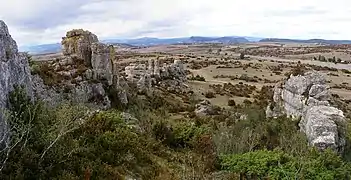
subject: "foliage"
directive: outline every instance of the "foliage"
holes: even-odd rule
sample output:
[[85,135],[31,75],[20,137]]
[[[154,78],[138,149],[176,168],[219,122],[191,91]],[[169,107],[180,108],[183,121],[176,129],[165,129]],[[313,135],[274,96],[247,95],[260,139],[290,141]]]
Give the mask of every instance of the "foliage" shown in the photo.
[[305,66],[301,64],[298,64],[298,65],[291,70],[291,71],[286,73],[285,76],[289,78],[290,76],[291,75],[296,76],[300,75],[304,75],[306,71],[307,70]]
[[32,73],[34,74],[38,74],[43,80],[45,85],[52,86],[58,85],[59,84],[63,81],[64,77],[60,74],[57,73],[52,66],[47,63],[39,63],[41,64],[37,64],[33,65],[32,69]]
[[245,59],[245,54],[244,53],[240,53],[240,59]]
[[163,121],[159,121],[153,125],[153,133],[156,139],[160,140],[163,143],[173,148],[183,148],[187,147],[189,148],[193,148],[196,141],[200,136],[206,134],[204,133],[208,132],[208,128],[204,126],[197,126],[193,123],[189,122],[182,122],[176,123],[172,125],[167,123]]
[[276,148],[280,148],[286,152],[299,156],[304,155],[307,150],[307,142],[304,135],[300,132],[295,122],[287,118],[281,117],[274,119],[266,119],[263,109],[253,105],[250,105],[246,107],[237,109],[235,111],[240,114],[247,114],[246,120],[229,119],[228,125],[222,125],[218,126],[218,131],[214,135],[214,142],[217,148],[217,154],[224,154],[239,153],[252,152],[250,151],[265,149],[272,150]]
[[197,81],[204,81],[202,82],[206,81],[204,77],[199,75],[195,75],[197,76],[192,76],[188,79],[190,80]]
[[228,106],[235,106],[236,104],[235,100],[231,99],[229,99],[228,102]]
[[27,97],[22,89],[16,88],[10,98],[11,105],[10,120],[12,131],[11,141],[17,145],[11,147],[11,151],[1,154],[1,158],[5,158],[8,153],[8,160],[4,163],[4,167],[0,175],[0,179],[81,179],[88,173],[90,179],[112,179],[117,177],[121,177],[131,170],[136,174],[146,179],[152,179],[157,173],[158,167],[151,161],[152,150],[156,148],[158,143],[144,135],[139,134],[133,130],[126,124],[122,120],[119,112],[113,111],[101,112],[91,116],[88,109],[82,106],[66,104],[53,109],[47,109],[38,105],[36,102],[32,103]]
[[351,174],[350,164],[347,164],[342,161],[340,157],[330,150],[323,152],[319,152],[312,149],[306,157],[292,156],[280,150],[274,150],[272,151],[264,150],[257,151],[240,154],[227,155],[221,156],[221,162],[222,168],[239,174],[247,179],[331,179],[349,179]]
[[211,91],[207,91],[204,95],[205,97],[210,99],[211,98],[215,98],[216,97],[214,92]]
[[[197,99],[192,96],[183,95],[182,99],[187,99],[186,103],[180,101],[171,94],[156,93],[152,96],[130,95],[128,106],[118,107],[105,111],[94,111],[82,105],[72,104],[63,104],[57,107],[45,107],[39,102],[34,101],[27,97],[23,88],[17,86],[9,98],[9,122],[11,126],[11,145],[0,154],[4,167],[0,171],[0,179],[124,179],[128,176],[141,179],[217,179],[211,176],[212,172],[226,171],[234,177],[250,179],[350,179],[350,166],[347,155],[343,159],[330,151],[320,152],[309,149],[305,135],[301,133],[296,121],[283,117],[279,117],[274,119],[266,118],[264,110],[273,94],[269,87],[263,87],[254,98],[255,101],[244,106],[238,105],[233,106],[228,110],[220,110],[218,114],[208,117],[190,117],[186,115],[193,112]],[[137,120],[136,124],[132,124],[122,116],[120,110],[132,114]],[[351,138],[349,125],[346,135],[349,143]],[[344,151],[349,151],[349,145]]]

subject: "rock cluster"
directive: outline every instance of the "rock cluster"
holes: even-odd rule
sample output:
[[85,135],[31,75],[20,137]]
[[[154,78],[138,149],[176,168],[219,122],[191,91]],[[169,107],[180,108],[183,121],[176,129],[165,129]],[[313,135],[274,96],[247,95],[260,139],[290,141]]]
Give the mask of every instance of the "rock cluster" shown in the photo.
[[[118,82],[118,76],[117,71],[114,71],[113,60],[115,56],[114,46],[108,45],[98,42],[97,36],[90,32],[80,29],[67,32],[65,37],[62,40],[62,46],[64,57],[61,59],[48,63],[49,70],[53,77],[57,79],[54,84],[57,87],[50,87],[42,81],[36,76],[34,85],[37,96],[51,104],[56,104],[65,100],[81,103],[89,102],[98,105],[103,108],[107,108],[110,106],[110,102],[104,89],[104,86],[111,86],[114,82]],[[122,102],[125,103],[126,99]]]
[[149,60],[148,65],[144,64],[131,64],[125,67],[125,73],[127,77],[128,81],[137,83],[137,89],[141,92],[149,91],[151,87],[156,85],[166,89],[173,92],[182,92],[186,88],[187,88],[186,84],[185,84],[187,80],[186,73],[183,63],[179,60],[175,60],[173,64],[166,64],[165,62],[161,68],[159,64],[159,60]]
[[337,151],[342,150],[345,143],[344,137],[338,132],[338,123],[344,123],[345,119],[342,111],[330,105],[331,96],[329,92],[329,88],[326,84],[326,80],[323,75],[314,71],[310,72],[307,72],[303,75],[291,76],[286,82],[282,82],[277,84],[274,90],[273,103],[268,106],[266,112],[267,117],[277,117],[285,114],[289,117],[291,117],[296,120],[300,120],[299,124],[301,131],[305,133],[310,145],[317,147],[319,149],[331,148]]
[[[15,41],[14,41],[9,33],[7,25],[2,21],[0,19],[0,70],[1,74],[0,79],[0,108],[2,109],[8,107],[8,99],[9,93],[13,90],[15,85],[21,85],[25,87],[29,96],[33,97],[31,82],[32,82],[30,72],[28,61],[26,54],[20,53],[18,51],[17,45]],[[6,121],[0,112],[0,143],[7,139],[3,137],[7,135],[7,129],[8,129]]]

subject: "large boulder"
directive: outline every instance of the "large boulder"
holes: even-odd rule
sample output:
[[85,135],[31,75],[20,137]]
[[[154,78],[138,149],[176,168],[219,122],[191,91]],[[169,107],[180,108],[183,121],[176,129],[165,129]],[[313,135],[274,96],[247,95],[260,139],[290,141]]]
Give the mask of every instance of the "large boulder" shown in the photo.
[[331,148],[338,151],[342,150],[345,143],[344,137],[339,133],[337,125],[345,122],[345,118],[342,111],[334,107],[331,107],[329,101],[331,97],[329,90],[329,86],[327,86],[325,76],[315,71],[307,72],[303,75],[299,75],[295,76],[291,75],[289,79],[284,82],[277,83],[274,90],[273,101],[267,108],[266,113],[266,117],[277,117],[285,114],[290,117],[296,120],[300,120],[299,124],[301,131],[305,133],[308,139],[310,145],[314,146],[321,149]]
[[[32,82],[30,74],[30,70],[27,56],[23,53],[19,53],[16,42],[14,41],[9,33],[7,25],[0,19],[0,70],[1,74],[0,79],[0,109],[8,108],[8,97],[10,92],[14,90],[14,86],[18,85],[19,86],[24,86],[29,96],[33,98],[32,87]],[[2,114],[0,114],[0,141],[1,145],[5,139],[6,140],[5,136],[7,136],[7,131],[8,127],[5,125],[7,124]]]
[[210,102],[211,101],[205,100],[202,101],[195,105],[195,111],[194,111],[197,116],[202,117],[213,115],[219,114],[218,113],[218,112]]
[[345,119],[342,111],[334,107],[321,105],[319,106],[311,106],[306,112],[302,118],[300,125],[302,130],[307,136],[310,145],[317,147],[318,149],[322,149],[330,148],[336,150],[342,150],[342,148],[345,144],[345,139],[339,136],[337,123],[342,123]]

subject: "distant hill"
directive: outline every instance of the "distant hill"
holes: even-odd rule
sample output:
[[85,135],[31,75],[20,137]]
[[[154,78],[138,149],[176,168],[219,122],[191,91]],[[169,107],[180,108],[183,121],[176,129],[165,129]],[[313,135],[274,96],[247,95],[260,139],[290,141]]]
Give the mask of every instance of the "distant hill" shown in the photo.
[[[107,39],[100,41],[102,42],[124,47],[131,47],[129,48],[144,46],[165,45],[169,44],[200,43],[221,43],[228,44],[241,43],[245,43],[250,42],[248,39],[252,41],[257,41],[262,38],[250,37],[227,36],[223,37],[211,37],[195,36],[190,37],[170,38],[160,39],[162,38],[149,38],[149,37],[134,39]],[[20,47],[20,51],[26,51],[32,54],[56,53],[61,51],[61,45],[58,43],[54,44],[46,44],[31,46]]]
[[[153,38],[147,37],[135,39],[105,39],[100,42],[106,43],[113,44],[120,47],[127,48],[136,48],[141,47],[158,45],[179,44],[209,43],[213,43],[234,44],[238,43],[259,42],[265,42],[288,43],[309,43],[332,44],[351,44],[351,40],[336,40],[314,39],[305,40],[295,39],[273,38],[265,38],[242,36],[232,36],[216,37],[194,36],[189,37],[173,38],[167,38],[163,39],[159,38]],[[54,44],[44,44],[40,45],[28,46],[19,47],[20,51],[25,51],[34,54],[56,53],[61,51],[61,44],[56,43]]]
[[269,42],[286,43],[312,43],[329,44],[351,44],[351,40],[334,40],[316,39],[311,39],[305,40],[291,39],[273,38],[264,38],[266,39],[262,39],[258,42]]
[[188,43],[223,43],[227,44],[238,43],[245,43],[250,42],[250,41],[243,37],[205,37],[197,36],[193,36],[189,38]]
[[57,43],[53,44],[44,44],[40,45],[28,46],[19,47],[19,50],[23,52],[28,52],[32,54],[41,54],[52,53],[56,53],[61,51],[61,44]]

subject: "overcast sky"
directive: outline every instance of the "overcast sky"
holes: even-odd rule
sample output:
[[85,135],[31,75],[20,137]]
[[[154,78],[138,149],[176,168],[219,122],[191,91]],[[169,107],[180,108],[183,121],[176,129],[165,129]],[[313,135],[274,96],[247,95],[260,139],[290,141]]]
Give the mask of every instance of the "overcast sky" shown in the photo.
[[99,39],[114,38],[162,37],[180,37],[196,35],[201,36],[222,36],[239,35],[265,37],[296,38],[306,39],[313,38],[336,39],[351,39],[351,0],[0,0],[0,18],[8,25],[12,35],[19,45],[39,44],[60,42],[66,31],[75,28],[82,28],[90,31],[98,35]]

